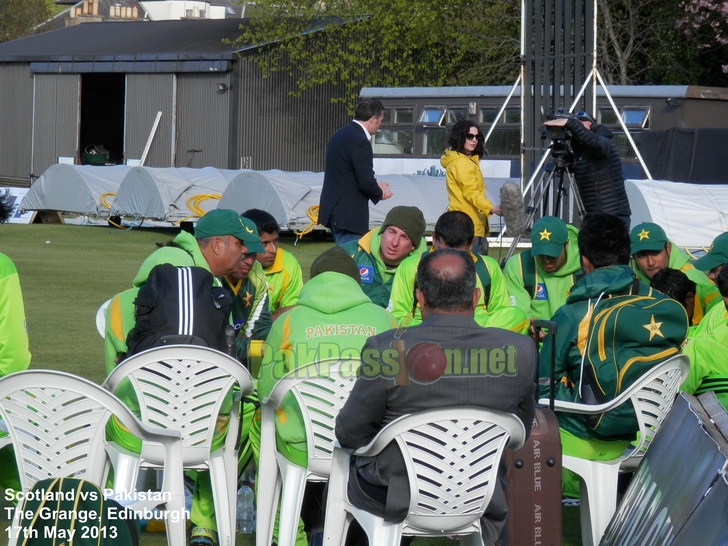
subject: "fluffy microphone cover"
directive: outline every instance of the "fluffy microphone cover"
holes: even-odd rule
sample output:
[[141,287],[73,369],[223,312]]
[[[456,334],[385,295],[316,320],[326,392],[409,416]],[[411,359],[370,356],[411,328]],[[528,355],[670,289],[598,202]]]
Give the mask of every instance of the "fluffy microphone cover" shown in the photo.
[[512,182],[506,182],[500,189],[500,201],[506,226],[506,235],[512,237],[522,235],[526,235],[526,220],[524,203],[519,184]]

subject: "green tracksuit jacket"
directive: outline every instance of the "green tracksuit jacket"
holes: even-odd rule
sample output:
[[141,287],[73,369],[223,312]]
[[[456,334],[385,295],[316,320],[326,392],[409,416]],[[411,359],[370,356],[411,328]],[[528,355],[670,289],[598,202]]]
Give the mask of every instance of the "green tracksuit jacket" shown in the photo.
[[295,305],[298,300],[303,283],[301,267],[295,257],[290,253],[280,248],[278,248],[274,262],[269,268],[264,268],[264,271],[268,286],[268,301],[270,314],[274,312],[280,308]]
[[[692,326],[699,325],[706,313],[722,301],[718,288],[712,283],[704,273],[698,270],[691,264],[688,256],[680,250],[678,246],[671,242],[671,250],[668,263],[669,268],[678,270],[686,274],[687,277],[696,283],[696,294],[692,320]],[[639,268],[634,258],[630,263],[633,270],[641,281],[649,284],[650,282]]]
[[[567,301],[555,314],[552,320],[557,323],[555,355],[555,365],[556,399],[581,403],[580,391],[582,354],[594,333],[589,332],[591,318],[599,316],[600,307],[595,313],[594,308],[598,301],[613,295],[630,293],[635,275],[627,265],[600,268],[583,277],[575,284]],[[660,301],[665,300],[675,303],[674,319],[667,323],[660,322],[659,334],[650,333],[646,326],[635,325],[639,332],[644,332],[644,342],[639,353],[635,352],[635,358],[644,359],[645,352],[656,355],[665,354],[666,358],[678,352],[687,334],[687,317],[681,306],[643,283],[639,283],[638,295],[650,295]],[[577,437],[610,440],[595,433],[582,415],[563,412],[558,412],[560,427]],[[550,359],[551,337],[547,336],[539,355],[539,397],[547,398],[550,391]],[[649,316],[645,316],[644,323],[650,323]],[[654,363],[661,362],[664,358],[659,358]]]
[[5,376],[11,373],[28,369],[31,358],[29,348],[28,335],[22,295],[18,274],[14,263],[5,255],[0,253],[0,377]]
[[[367,338],[396,327],[396,321],[387,311],[372,303],[359,287],[355,280],[343,274],[332,272],[325,272],[315,277],[304,285],[297,305],[280,316],[275,322],[266,340],[262,364],[257,388],[260,399],[268,395],[281,377],[293,369],[320,359],[341,357],[359,359],[361,350]],[[277,442],[279,451],[295,464],[307,466],[306,439],[300,412],[294,398],[290,395],[284,399],[282,406],[277,413]],[[254,427],[260,424],[256,421]]]
[[268,305],[268,288],[262,266],[256,260],[245,280],[236,280],[223,277],[222,282],[224,287],[231,291],[234,297],[233,301],[232,316],[233,325],[238,334],[236,338],[236,347],[238,359],[242,362],[247,362],[249,348],[252,356],[258,356],[260,347],[268,334],[272,322]]
[[[480,298],[477,306],[474,311],[474,320],[482,327],[495,327],[512,330],[518,333],[524,333],[528,328],[528,319],[520,310],[511,306],[503,275],[497,262],[492,258],[485,256],[480,256],[488,271],[490,278],[490,295],[488,305],[485,304],[483,287],[480,277],[476,275],[476,287],[480,289]],[[398,267],[392,285],[389,307],[395,319],[399,322],[411,312],[414,304],[414,283],[418,264],[423,254],[416,254],[405,259]],[[422,322],[419,304],[415,311],[411,326],[417,325]],[[473,261],[477,260],[476,255],[471,253]]]
[[[570,293],[571,288],[581,275],[581,269],[577,238],[578,230],[571,225],[567,225],[569,241],[566,264],[554,273],[547,273],[530,254],[530,249],[510,258],[504,267],[504,274],[507,290],[511,298],[511,304],[519,308],[529,317],[539,320],[548,320],[552,318],[557,309],[565,303]],[[534,278],[532,282],[533,292],[529,293],[525,287],[523,267],[523,260],[531,259],[534,272]]]
[[[376,305],[386,309],[389,304],[390,295],[395,274],[397,268],[388,269],[381,259],[379,250],[380,242],[379,228],[375,228],[358,240],[345,243],[342,247],[356,262],[359,268],[361,279],[360,283],[363,291]],[[421,239],[418,246],[409,254],[421,254],[428,249],[425,240]]]
[[723,327],[710,335],[689,338],[682,350],[690,359],[690,366],[688,374],[680,389],[689,394],[701,394],[708,391],[714,391],[719,402],[728,409],[728,328]]

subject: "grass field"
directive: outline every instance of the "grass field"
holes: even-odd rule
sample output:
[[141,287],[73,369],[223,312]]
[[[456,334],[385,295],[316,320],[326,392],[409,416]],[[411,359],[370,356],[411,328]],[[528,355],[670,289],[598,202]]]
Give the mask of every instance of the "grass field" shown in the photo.
[[[18,269],[23,292],[32,359],[31,367],[62,370],[85,377],[100,384],[105,376],[103,342],[96,329],[95,316],[100,305],[115,294],[131,286],[131,281],[143,260],[156,248],[154,243],[170,241],[178,230],[154,229],[137,229],[129,231],[96,226],[50,225],[2,225],[0,229],[0,250],[14,261]],[[294,239],[282,237],[281,246],[295,254],[301,264],[305,282],[313,258],[334,244],[330,239],[324,242],[305,238],[294,247]],[[563,545],[580,546],[578,509],[568,507],[565,512]],[[160,546],[166,543],[164,533],[142,533],[142,546]],[[435,546],[456,544],[448,539],[418,539],[414,545]],[[237,546],[253,544],[252,538],[238,535]],[[6,544],[6,538],[0,538],[0,544]],[[490,253],[497,258],[500,250]],[[3,530],[6,522],[0,520]]]

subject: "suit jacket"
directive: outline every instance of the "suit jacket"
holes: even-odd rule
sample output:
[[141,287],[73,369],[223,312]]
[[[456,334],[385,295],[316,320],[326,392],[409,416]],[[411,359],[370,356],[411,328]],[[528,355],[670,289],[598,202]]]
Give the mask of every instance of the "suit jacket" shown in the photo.
[[318,223],[332,228],[332,214],[335,210],[335,226],[339,229],[364,235],[369,229],[369,219],[368,200],[378,204],[383,195],[374,176],[372,147],[361,126],[353,120],[350,124],[337,131],[328,142],[326,150],[324,179],[320,202]]
[[[448,349],[461,350],[464,373],[458,374],[460,361],[453,357],[442,377],[429,384],[421,384],[411,380],[408,386],[396,386],[393,378],[382,376],[372,377],[367,363],[383,363],[376,356],[378,352],[391,347],[395,330],[369,337],[362,351],[362,372],[336,421],[336,435],[342,447],[354,450],[365,445],[386,425],[400,416],[434,408],[464,405],[480,406],[518,415],[529,433],[534,416],[537,361],[537,349],[530,338],[502,329],[480,327],[471,317],[451,314],[435,314],[405,331],[401,337],[408,350],[416,344],[424,341],[437,343],[448,355]],[[409,485],[404,461],[396,443],[392,443],[377,456],[353,458],[349,482],[349,499],[355,505],[383,517],[388,521],[399,522],[405,518],[409,504]],[[507,510],[503,486],[505,482],[505,465],[501,464],[499,478],[492,500],[482,520],[483,535],[486,545],[496,541],[505,522]],[[505,348],[515,346],[514,356],[505,373],[483,370],[482,360],[479,374],[468,373],[467,364],[475,364],[468,356],[468,349],[487,348]],[[360,487],[361,478],[373,486],[386,487],[386,505],[381,505]]]

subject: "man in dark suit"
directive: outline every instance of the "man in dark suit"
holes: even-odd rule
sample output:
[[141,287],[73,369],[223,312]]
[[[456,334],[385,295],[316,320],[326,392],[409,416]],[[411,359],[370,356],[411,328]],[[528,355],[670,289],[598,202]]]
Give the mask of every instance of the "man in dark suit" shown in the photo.
[[369,222],[368,201],[375,203],[388,198],[392,195],[387,184],[376,180],[374,176],[371,138],[378,130],[384,115],[384,108],[381,102],[375,99],[364,99],[356,107],[354,120],[334,134],[327,144],[323,186],[320,201],[318,223],[331,229],[337,246],[359,238],[369,231]]
[[[421,342],[435,343],[443,349],[448,361],[442,376],[431,382],[421,382],[410,374],[409,384],[399,386],[390,372],[391,355],[386,359],[380,358],[382,352],[392,347],[396,331],[392,330],[369,338],[362,350],[362,373],[336,420],[336,436],[343,448],[354,450],[367,444],[386,425],[401,416],[435,408],[467,405],[484,407],[518,415],[529,433],[534,416],[537,361],[537,348],[530,338],[502,329],[480,327],[473,319],[474,308],[480,298],[473,261],[466,252],[447,248],[425,255],[418,265],[416,297],[420,305],[423,321],[400,334],[407,351]],[[353,457],[347,493],[352,504],[392,522],[402,522],[406,516],[409,502],[408,478],[401,452],[394,441],[375,458]],[[498,474],[500,479],[490,504],[481,521],[484,544],[494,544],[505,524],[507,509],[503,485],[505,481],[505,467],[502,463]]]

